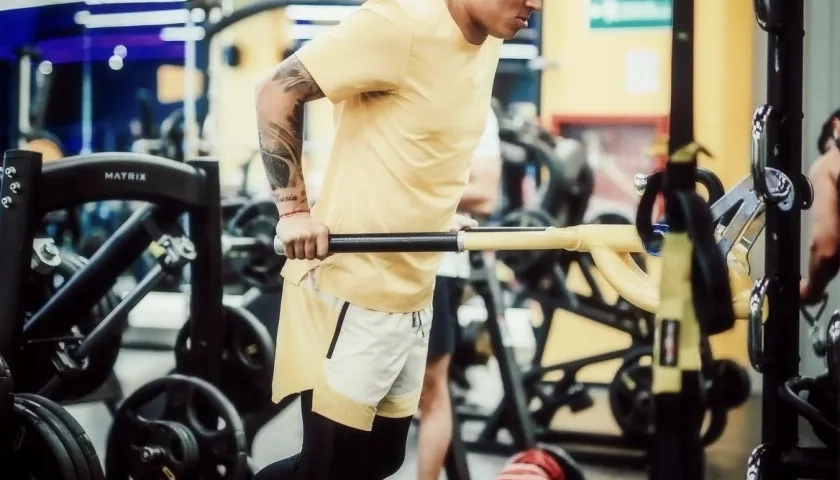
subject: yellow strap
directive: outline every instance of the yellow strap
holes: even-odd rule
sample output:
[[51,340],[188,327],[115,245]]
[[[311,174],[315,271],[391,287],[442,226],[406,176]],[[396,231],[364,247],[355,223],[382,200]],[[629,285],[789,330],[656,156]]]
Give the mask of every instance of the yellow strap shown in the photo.
[[683,371],[700,369],[700,335],[699,326],[694,311],[691,284],[691,267],[692,243],[686,233],[668,233],[663,241],[662,256],[663,280],[660,284],[660,306],[656,319],[654,343],[654,358],[653,393],[678,393],[681,389],[681,375]]

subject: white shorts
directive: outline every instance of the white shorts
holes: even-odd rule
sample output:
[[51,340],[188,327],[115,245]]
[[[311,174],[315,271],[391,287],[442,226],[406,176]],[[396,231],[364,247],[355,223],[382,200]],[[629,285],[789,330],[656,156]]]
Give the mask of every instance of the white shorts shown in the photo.
[[393,313],[374,311],[357,306],[315,290],[316,270],[307,275],[298,286],[285,281],[278,334],[278,344],[274,378],[275,402],[287,394],[313,389],[313,411],[344,425],[370,431],[375,415],[393,418],[411,417],[417,410],[424,377],[432,315],[431,306],[419,312]]

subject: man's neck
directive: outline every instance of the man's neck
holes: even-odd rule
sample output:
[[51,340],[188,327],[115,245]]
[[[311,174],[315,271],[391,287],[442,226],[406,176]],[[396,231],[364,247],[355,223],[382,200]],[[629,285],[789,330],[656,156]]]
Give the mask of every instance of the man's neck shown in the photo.
[[473,21],[467,8],[467,3],[463,0],[446,0],[446,4],[453,19],[458,26],[467,42],[476,45],[482,45],[489,35],[474,21]]

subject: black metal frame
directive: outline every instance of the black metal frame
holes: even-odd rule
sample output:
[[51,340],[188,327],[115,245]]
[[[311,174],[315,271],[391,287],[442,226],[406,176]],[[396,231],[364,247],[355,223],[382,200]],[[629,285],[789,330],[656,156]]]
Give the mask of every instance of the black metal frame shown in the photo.
[[[800,416],[793,404],[785,400],[790,381],[799,376],[799,293],[801,241],[800,209],[796,206],[787,212],[772,207],[767,210],[765,267],[767,280],[765,286],[770,306],[763,332],[763,350],[760,354],[763,379],[762,412],[762,444],[753,451],[749,463],[748,477],[764,480],[794,480],[800,478],[831,479],[840,477],[837,452],[824,448],[807,448],[799,446],[798,424]],[[756,20],[768,34],[767,71],[767,104],[780,113],[768,130],[768,142],[772,147],[766,166],[780,170],[791,179],[802,179],[802,129],[804,0],[755,0]],[[796,193],[798,206],[807,194],[800,180]]]
[[[634,319],[629,318],[628,311],[610,304],[605,300],[595,279],[589,270],[594,267],[588,254],[570,253],[570,260],[578,263],[592,292],[592,296],[574,295],[574,303],[564,300],[568,293],[561,277],[544,279],[539,285],[528,286],[524,295],[540,304],[543,320],[541,325],[535,329],[537,348],[534,359],[542,358],[555,310],[561,309],[629,334],[633,343],[628,347],[565,362],[544,366],[537,365],[522,373],[513,360],[513,354],[506,349],[493,349],[500,366],[505,365],[516,370],[519,383],[511,387],[505,386],[505,396],[490,415],[484,413],[459,411],[460,418],[466,421],[485,421],[477,440],[466,443],[471,451],[509,455],[527,448],[522,434],[511,433],[514,441],[510,444],[500,443],[497,436],[501,430],[533,430],[537,441],[560,444],[577,460],[582,462],[618,464],[634,468],[643,467],[646,457],[646,447],[619,435],[577,431],[562,431],[536,425],[528,408],[528,398],[534,398],[537,390],[546,386],[563,387],[570,381],[576,383],[576,374],[584,367],[599,363],[651,354],[653,334],[653,322],[650,314]],[[503,335],[497,322],[490,321],[494,316],[489,313],[487,327],[492,340]],[[564,371],[563,379],[556,381],[543,381],[545,374],[556,371]],[[509,397],[513,392],[515,396],[522,392],[521,410],[510,416],[510,408],[521,403],[517,400]],[[588,382],[580,384],[585,388],[606,389],[608,384]]]
[[[156,238],[147,229],[150,219],[161,230],[173,225],[183,212],[188,215],[188,234],[194,243],[195,255],[191,287],[190,317],[203,319],[192,323],[192,336],[195,340],[194,354],[186,372],[212,382],[217,379],[219,358],[225,327],[222,317],[221,252],[221,222],[218,161],[210,159],[197,159],[184,164],[153,156],[124,153],[103,153],[68,158],[60,162],[41,167],[40,154],[11,149],[4,154],[4,172],[13,167],[17,173],[12,177],[4,173],[0,190],[15,201],[13,205],[0,211],[0,245],[13,254],[0,256],[0,275],[7,280],[0,285],[0,353],[14,368],[18,346],[42,333],[71,327],[75,312],[86,312],[104,295],[113,283]],[[88,202],[114,200],[139,200],[154,203],[140,211],[124,224],[71,280],[23,325],[20,297],[20,282],[29,268],[34,232],[40,220],[47,212]],[[11,188],[16,181],[19,188]]]
[[[505,394],[499,405],[491,416],[465,414],[462,410],[456,412],[458,423],[475,420],[483,420],[488,423],[477,440],[464,442],[467,450],[494,453],[511,454],[536,447],[538,443],[537,433],[529,412],[522,371],[516,363],[514,354],[507,338],[504,321],[504,306],[501,286],[495,275],[495,269],[487,266],[482,252],[469,252],[474,277],[470,284],[477,295],[482,298],[487,311],[487,319],[486,324],[493,351],[499,365],[500,374]],[[496,433],[502,428],[508,431],[512,439],[511,445],[502,445],[496,441]]]
[[[569,252],[556,252],[548,255],[549,261],[540,264],[529,273],[530,280],[519,279],[523,284],[515,304],[526,298],[537,301],[542,309],[543,323],[534,330],[537,346],[534,359],[542,359],[555,310],[561,309],[629,334],[632,342],[629,347],[576,360],[542,367],[538,366],[520,374],[521,384],[514,388],[525,391],[526,399],[533,397],[539,387],[570,381],[581,368],[589,365],[646,354],[650,354],[653,337],[653,316],[632,308],[628,310],[607,302],[592,272],[594,264],[589,253]],[[645,448],[619,435],[559,431],[534,425],[527,408],[523,410],[528,423],[527,427],[511,424],[521,417],[519,412],[512,418],[506,413],[510,407],[508,393],[515,390],[505,388],[505,396],[492,414],[459,409],[459,415],[463,420],[485,422],[478,439],[467,444],[470,450],[490,453],[511,454],[524,448],[521,441],[515,440],[512,445],[499,443],[497,437],[501,429],[520,428],[535,429],[538,440],[548,442],[606,447],[614,451],[607,453],[582,450],[569,451],[580,461],[622,463],[635,467],[643,465]],[[548,167],[550,175],[544,188],[546,193],[537,208],[544,210],[547,218],[554,218],[560,202],[566,203],[568,223],[574,225],[584,222],[583,218],[593,186],[591,170],[586,167],[579,173],[576,179],[566,178],[560,170],[563,166],[555,162],[545,140],[537,137],[535,145],[520,139],[521,131],[503,127],[502,140],[527,150],[527,158],[523,164],[507,165],[508,172],[513,174],[513,183],[521,182],[525,163]],[[575,295],[565,285],[566,276],[572,263],[578,264],[592,295]],[[554,371],[565,371],[564,379],[556,383],[541,380],[545,374]],[[522,209],[522,205],[509,205],[506,212],[514,215]],[[586,383],[583,387],[606,389],[608,384]],[[495,353],[500,363],[507,363],[513,360],[503,358],[505,354]],[[489,325],[491,337],[500,334],[493,325]],[[516,185],[507,185],[513,193],[522,194]],[[641,313],[635,319],[633,313]]]

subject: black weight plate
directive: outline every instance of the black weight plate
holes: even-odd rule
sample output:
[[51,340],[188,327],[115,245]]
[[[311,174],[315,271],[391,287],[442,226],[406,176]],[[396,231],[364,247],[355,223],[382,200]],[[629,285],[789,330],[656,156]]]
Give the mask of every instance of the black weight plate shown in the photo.
[[9,431],[14,435],[10,463],[11,479],[78,480],[72,460],[57,434],[49,427],[51,426],[38,415],[16,401],[13,407],[12,427]]
[[648,442],[654,434],[653,409],[652,376],[650,365],[641,365],[641,358],[651,358],[649,357],[635,357],[625,361],[617,371],[615,376],[609,387],[609,402],[612,412],[617,423],[624,435],[636,441]]
[[[838,405],[840,405],[840,391],[833,379],[826,374],[816,378],[807,395],[807,401],[818,410],[822,413],[826,420],[831,424],[836,426],[840,424],[840,412],[838,412]],[[840,447],[840,440],[836,431],[816,422],[809,422],[817,438],[829,448],[835,451]]]
[[[71,381],[62,383],[50,396],[53,400],[62,401],[83,398],[101,386],[108,377],[113,368],[120,350],[122,334],[127,322],[123,320],[110,333],[102,348],[90,354],[85,362],[85,370]],[[61,264],[49,275],[32,275],[28,284],[27,311],[34,312],[70,278],[85,266],[87,260],[73,253],[61,251]],[[52,378],[55,372],[49,353],[45,352],[42,345],[36,344],[35,348],[26,347],[22,349],[22,363],[27,364],[27,375],[20,380],[19,392],[36,392]],[[107,295],[94,306],[89,313],[78,320],[70,332],[51,332],[52,337],[81,337],[92,331],[110,312],[110,302]]]
[[44,397],[30,394],[18,394],[17,398],[27,399],[36,403],[48,411],[60,420],[76,440],[86,461],[88,471],[92,480],[105,480],[104,471],[97,453],[87,433],[84,429],[71,414],[60,405]]
[[278,213],[275,205],[272,201],[262,200],[254,200],[244,206],[233,216],[227,228],[231,235],[259,239],[261,247],[256,247],[244,252],[232,252],[228,254],[230,266],[237,276],[244,282],[263,291],[276,291],[282,287],[281,273],[286,257],[277,255],[273,249],[273,240],[276,233],[276,227],[278,220]]
[[[636,443],[644,445],[650,444],[655,433],[653,410],[654,396],[652,392],[652,371],[649,363],[643,365],[640,359],[645,358],[651,359],[650,355],[641,355],[625,359],[609,386],[608,395],[610,407],[616,421],[624,436]],[[701,441],[704,446],[709,445],[719,439],[725,427],[727,419],[725,409],[712,404],[706,406],[705,415],[707,421],[704,429],[701,433]]]
[[47,409],[32,399],[27,397],[17,396],[15,401],[37,415],[56,435],[64,447],[68,455],[71,460],[78,480],[91,480],[91,476],[82,448],[77,441],[75,437],[60,419]]
[[217,388],[205,381],[194,377],[174,374],[154,380],[141,387],[124,400],[116,412],[107,442],[106,465],[107,479],[112,480],[157,480],[158,477],[145,477],[138,474],[138,464],[144,451],[142,433],[160,421],[177,423],[187,428],[197,441],[199,453],[199,463],[184,477],[193,480],[239,480],[247,473],[247,442],[242,419],[231,402]]
[[[253,314],[242,308],[225,305],[223,311],[226,327],[220,369],[220,376],[216,385],[234,405],[239,413],[243,416],[263,409],[271,404],[271,387],[274,359],[274,342],[266,328]],[[185,371],[190,351],[190,320],[188,320],[179,332],[175,345],[176,371]]]
[[[518,278],[527,278],[540,276],[534,270],[541,266],[549,267],[553,264],[552,260],[558,253],[551,250],[527,250],[523,251],[496,251],[496,258],[510,268]],[[500,227],[529,228],[547,228],[556,226],[556,220],[547,212],[540,210],[516,210],[504,216],[500,223]]]
[[730,359],[718,359],[714,361],[714,374],[712,387],[714,391],[712,398],[718,399],[727,409],[734,409],[744,404],[748,400],[751,393],[751,381],[747,370],[736,362]]

